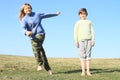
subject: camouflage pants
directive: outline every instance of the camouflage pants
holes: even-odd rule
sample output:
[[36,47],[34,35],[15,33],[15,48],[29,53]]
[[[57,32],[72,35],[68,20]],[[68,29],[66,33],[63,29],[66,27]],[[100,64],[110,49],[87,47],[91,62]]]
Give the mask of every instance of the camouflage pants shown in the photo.
[[51,70],[51,69],[48,63],[47,57],[46,57],[44,49],[42,45],[45,37],[45,35],[39,35],[37,36],[35,37],[37,38],[32,39],[31,42],[34,55],[37,61],[37,64],[41,66],[42,65],[44,65],[44,67],[47,71],[50,70]]

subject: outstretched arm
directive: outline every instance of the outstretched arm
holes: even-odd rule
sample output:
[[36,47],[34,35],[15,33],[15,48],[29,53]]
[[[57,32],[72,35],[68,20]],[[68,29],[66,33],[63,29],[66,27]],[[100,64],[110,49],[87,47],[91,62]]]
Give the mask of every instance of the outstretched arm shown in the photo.
[[45,14],[41,15],[42,20],[43,18],[47,18],[56,16],[60,15],[60,12],[56,12],[56,14]]

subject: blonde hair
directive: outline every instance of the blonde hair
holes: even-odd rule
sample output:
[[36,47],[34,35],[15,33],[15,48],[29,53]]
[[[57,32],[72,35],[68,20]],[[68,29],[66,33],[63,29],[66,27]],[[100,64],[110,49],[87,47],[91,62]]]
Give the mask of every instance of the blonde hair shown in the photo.
[[20,22],[22,19],[26,14],[24,12],[24,7],[26,6],[30,6],[30,7],[32,11],[32,8],[30,4],[29,3],[26,3],[21,7],[19,15]]

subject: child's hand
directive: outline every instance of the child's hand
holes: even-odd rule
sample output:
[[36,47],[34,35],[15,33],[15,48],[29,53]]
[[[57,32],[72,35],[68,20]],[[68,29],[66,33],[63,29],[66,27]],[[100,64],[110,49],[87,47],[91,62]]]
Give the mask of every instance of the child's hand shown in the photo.
[[26,35],[28,36],[32,36],[33,32],[32,34],[32,31],[26,31]]
[[92,47],[94,47],[95,43],[93,40],[91,43]]
[[79,43],[77,43],[79,42],[75,43],[76,47],[79,48]]
[[56,12],[57,15],[60,15],[62,13],[60,12]]

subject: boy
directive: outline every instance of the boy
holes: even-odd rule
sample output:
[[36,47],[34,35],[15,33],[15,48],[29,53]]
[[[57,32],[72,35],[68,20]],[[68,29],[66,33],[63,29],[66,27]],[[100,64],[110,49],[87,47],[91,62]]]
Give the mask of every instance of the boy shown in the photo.
[[92,76],[90,72],[90,66],[91,54],[91,50],[95,43],[94,42],[94,32],[93,28],[92,23],[90,20],[86,20],[88,14],[86,8],[82,8],[78,13],[78,14],[80,18],[80,20],[76,22],[74,30],[74,38],[76,46],[79,50],[81,63],[82,71],[82,72],[81,76],[85,76],[87,73],[88,76]]

